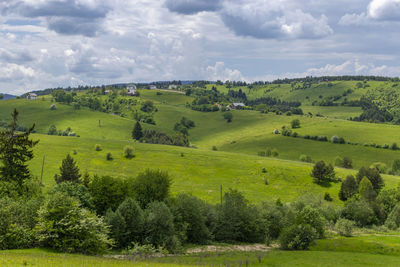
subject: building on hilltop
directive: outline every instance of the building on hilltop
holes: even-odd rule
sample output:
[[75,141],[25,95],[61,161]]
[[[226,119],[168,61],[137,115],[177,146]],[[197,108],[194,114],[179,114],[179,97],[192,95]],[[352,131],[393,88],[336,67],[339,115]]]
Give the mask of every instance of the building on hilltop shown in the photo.
[[155,86],[157,85],[150,85],[149,88],[153,90],[158,88]]
[[241,109],[245,107],[245,104],[243,103],[233,103],[232,105],[232,109]]
[[177,89],[178,87],[178,86],[174,84],[170,84],[172,85],[169,85],[169,89]]
[[27,95],[27,99],[30,100],[36,100],[38,96],[36,96],[38,95],[34,93],[30,93]]
[[136,94],[137,87],[135,86],[137,85],[129,85],[128,87],[127,85],[128,95],[132,96]]

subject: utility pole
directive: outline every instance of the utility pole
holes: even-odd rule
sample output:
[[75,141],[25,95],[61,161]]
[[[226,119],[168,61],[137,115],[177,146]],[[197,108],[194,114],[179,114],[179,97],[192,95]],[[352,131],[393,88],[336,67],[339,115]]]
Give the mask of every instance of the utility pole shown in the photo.
[[41,176],[41,184],[44,184],[42,182],[44,167],[45,160],[45,156],[44,154],[42,163]]

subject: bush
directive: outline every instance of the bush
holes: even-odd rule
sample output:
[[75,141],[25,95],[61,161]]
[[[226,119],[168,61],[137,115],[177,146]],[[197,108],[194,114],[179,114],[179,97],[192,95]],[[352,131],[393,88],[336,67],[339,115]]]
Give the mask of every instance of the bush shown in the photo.
[[337,156],[335,159],[335,166],[340,167],[344,166],[343,165],[343,159],[341,157]]
[[97,144],[95,144],[94,148],[95,146],[95,151],[102,151],[102,149],[101,145]]
[[342,166],[344,168],[350,169],[353,168],[352,163],[352,159],[348,157],[344,157],[343,159]]
[[106,154],[106,160],[109,161],[113,160],[112,154],[109,152]]
[[400,204],[397,204],[391,212],[388,217],[385,223],[385,224],[389,229],[393,230],[397,230],[400,226]]
[[392,170],[394,173],[398,173],[400,170],[400,159],[396,159],[396,161],[395,159],[392,165]]
[[53,104],[50,106],[50,110],[56,110],[56,106],[57,105]]
[[356,224],[361,227],[369,225],[371,225],[377,222],[377,219],[373,210],[368,203],[364,200],[358,200],[353,198],[346,202],[344,207],[342,211],[342,217],[343,217],[349,220],[355,221]]
[[271,155],[274,157],[278,157],[279,155],[279,154],[278,150],[274,148],[273,150],[272,148]]
[[43,198],[39,197],[28,199],[23,198],[19,199],[13,199],[6,197],[0,198],[0,249],[17,249],[30,248],[35,245],[35,235],[33,230],[36,223],[35,219]]
[[378,170],[378,172],[383,174],[387,173],[388,168],[386,164],[381,162],[375,162],[371,164],[370,168],[374,168]]
[[159,170],[152,170],[148,169],[143,172],[139,174],[133,182],[133,189],[135,193],[136,198],[140,205],[144,208],[150,203],[156,201],[164,201],[168,197],[171,184],[172,181],[167,172]]
[[233,114],[230,112],[224,112],[223,117],[228,123],[232,122]]
[[324,200],[329,201],[327,202],[332,202],[333,200],[333,199],[330,195],[330,194],[326,192],[324,195]]
[[318,209],[312,208],[313,207],[306,205],[300,212],[297,216],[296,219],[296,223],[300,225],[310,225],[316,232],[316,237],[318,238],[322,238],[324,237],[324,233],[325,223],[323,218],[317,210]]
[[286,228],[284,228],[279,238],[279,242],[282,249],[289,250],[303,250],[307,249],[316,238],[317,236],[316,231],[310,225],[306,224],[296,224]]
[[307,162],[311,163],[312,161],[311,157],[303,154],[301,155],[300,155],[299,159],[301,159],[299,160],[303,162]]
[[55,125],[51,125],[49,128],[48,133],[48,135],[57,135],[58,133],[57,129]]
[[335,227],[335,228],[339,235],[347,237],[351,237],[355,226],[355,224],[353,221],[342,218],[341,218],[336,222]]
[[212,146],[212,150],[215,151],[217,151],[218,150],[216,146]]
[[300,120],[299,119],[295,119],[291,121],[291,128],[295,129],[296,128],[300,128]]
[[134,151],[133,147],[129,146],[125,146],[124,149],[124,157],[128,159],[135,157],[134,152]]
[[345,144],[345,142],[344,138],[336,136],[332,136],[331,138],[331,142],[334,143],[341,144]]
[[390,148],[393,150],[398,150],[399,148],[397,144],[398,143],[393,143]]
[[94,208],[93,200],[88,189],[83,185],[72,182],[64,182],[54,186],[54,187],[50,189],[49,194],[53,195],[57,193],[62,193],[78,200],[82,207],[84,207],[93,210]]
[[74,253],[95,254],[102,253],[108,249],[112,242],[108,237],[109,230],[101,218],[98,217],[93,213],[85,209],[81,209],[77,200],[62,193],[57,193],[50,196],[45,205],[40,208],[38,215],[38,223],[36,229],[39,241],[42,246],[65,252]]

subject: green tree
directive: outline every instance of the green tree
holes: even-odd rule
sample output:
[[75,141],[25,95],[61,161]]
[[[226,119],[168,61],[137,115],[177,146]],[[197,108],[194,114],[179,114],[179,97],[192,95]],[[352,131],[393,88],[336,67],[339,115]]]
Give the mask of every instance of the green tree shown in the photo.
[[2,94],[0,94],[0,100],[4,99],[4,95]]
[[358,186],[354,176],[350,175],[349,174],[343,182],[342,182],[340,191],[339,192],[339,198],[343,201],[347,201],[345,200],[349,199],[355,195],[358,191]]
[[111,234],[113,238],[117,243],[118,247],[127,247],[134,243],[142,242],[143,237],[144,225],[144,221],[145,219],[143,211],[138,204],[134,199],[128,197],[119,205],[118,209],[114,213],[110,208],[106,213],[105,220],[107,224],[111,226]]
[[281,234],[279,238],[279,242],[282,249],[289,250],[304,250],[308,248],[311,244],[317,237],[316,232],[314,228],[307,224],[295,224],[291,226],[283,229]]
[[392,170],[394,173],[398,173],[400,170],[400,159],[396,159],[396,161],[395,159],[392,165]]
[[146,238],[146,242],[158,247],[163,247],[167,249],[171,252],[174,252],[180,245],[178,240],[175,235],[175,231],[173,219],[173,215],[168,207],[164,202],[160,202],[156,201],[149,204],[145,212],[146,213],[145,234]]
[[94,254],[101,253],[107,250],[112,243],[108,236],[109,231],[102,219],[98,217],[93,213],[85,209],[80,208],[77,200],[63,193],[57,193],[50,196],[44,206],[42,206],[38,213],[38,223],[36,227],[38,240],[43,247],[51,248],[65,252],[69,252],[89,254]]
[[233,116],[234,115],[230,112],[224,112],[223,117],[228,123],[232,122]]
[[374,189],[373,188],[372,184],[368,178],[366,177],[364,177],[361,181],[359,185],[359,193],[361,197],[368,201],[373,201],[376,197],[376,193]]
[[148,169],[143,172],[139,174],[133,183],[133,188],[137,200],[143,208],[153,201],[162,201],[168,197],[171,184],[171,179],[168,174],[169,173],[159,170],[152,170]]
[[92,197],[93,203],[95,207],[96,212],[100,215],[104,215],[106,211],[110,208],[116,210],[126,197],[131,195],[127,188],[126,181],[122,179],[118,179],[110,176],[99,176],[95,175],[89,185],[89,191]]
[[318,161],[314,166],[312,171],[311,176],[315,178],[316,182],[320,184],[323,183],[332,181],[335,177],[335,174],[333,166],[331,164],[327,165],[324,161]]
[[34,141],[28,138],[34,129],[35,124],[24,133],[17,133],[18,112],[15,108],[12,114],[12,120],[9,129],[0,132],[0,160],[2,163],[0,166],[0,181],[11,182],[15,182],[20,187],[22,187],[24,181],[32,176],[31,175],[26,162],[32,159],[34,155],[32,149],[39,141]]
[[55,174],[55,180],[58,184],[64,182],[68,181],[70,182],[81,183],[80,179],[81,175],[79,172],[79,168],[74,160],[68,153],[65,159],[63,159],[62,164],[60,168],[60,173],[59,175]]
[[206,225],[206,204],[201,200],[193,196],[188,195],[183,193],[180,193],[173,202],[171,206],[171,210],[174,215],[174,222],[176,230],[180,233],[179,236],[181,236],[181,240],[191,243],[204,244],[210,240],[211,236],[210,232]]
[[300,120],[299,119],[295,119],[291,121],[291,128],[295,129],[296,128],[300,128]]
[[391,212],[388,217],[385,223],[386,226],[390,229],[395,230],[399,228],[400,226],[400,204],[397,204]]
[[324,237],[324,233],[325,223],[323,218],[317,210],[309,206],[307,206],[302,209],[302,211],[297,215],[296,219],[296,223],[299,224],[307,224],[314,228],[315,229],[317,234],[317,238],[322,238]]
[[378,193],[383,186],[384,186],[384,182],[379,172],[376,168],[371,168],[361,167],[356,177],[358,183],[360,183],[363,178],[366,177],[370,180],[375,191]]
[[136,140],[140,140],[143,136],[142,128],[140,123],[138,122],[140,121],[137,121],[133,129],[132,134],[132,138]]

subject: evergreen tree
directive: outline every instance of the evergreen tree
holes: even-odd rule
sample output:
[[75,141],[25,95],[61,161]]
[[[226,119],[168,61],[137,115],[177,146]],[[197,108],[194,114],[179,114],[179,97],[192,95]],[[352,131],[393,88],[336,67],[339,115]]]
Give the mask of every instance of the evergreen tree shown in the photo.
[[343,201],[345,201],[350,198],[357,193],[358,187],[357,183],[355,179],[352,175],[348,175],[344,181],[342,182],[341,187],[339,194],[339,198]]
[[81,174],[79,173],[79,169],[76,163],[72,157],[68,154],[64,160],[63,159],[62,164],[60,168],[60,175],[55,174],[55,179],[57,183],[60,183],[68,181],[73,182],[80,183],[81,181],[80,180]]
[[40,141],[34,141],[28,138],[34,129],[35,124],[24,133],[17,133],[18,110],[14,109],[12,116],[13,119],[7,130],[0,132],[0,159],[2,163],[0,167],[0,181],[15,182],[20,186],[22,186],[24,180],[30,178],[31,175],[26,162],[33,158],[33,153],[32,148]]
[[362,179],[365,177],[367,177],[370,181],[371,182],[373,187],[377,194],[384,185],[384,182],[379,172],[376,168],[371,168],[361,167],[357,175],[357,181],[360,185]]
[[132,132],[132,138],[138,140],[140,140],[143,136],[142,128],[139,122],[140,121],[137,121]]
[[377,195],[370,180],[366,177],[364,177],[361,181],[359,185],[359,193],[365,200],[369,201],[373,201],[376,197]]

